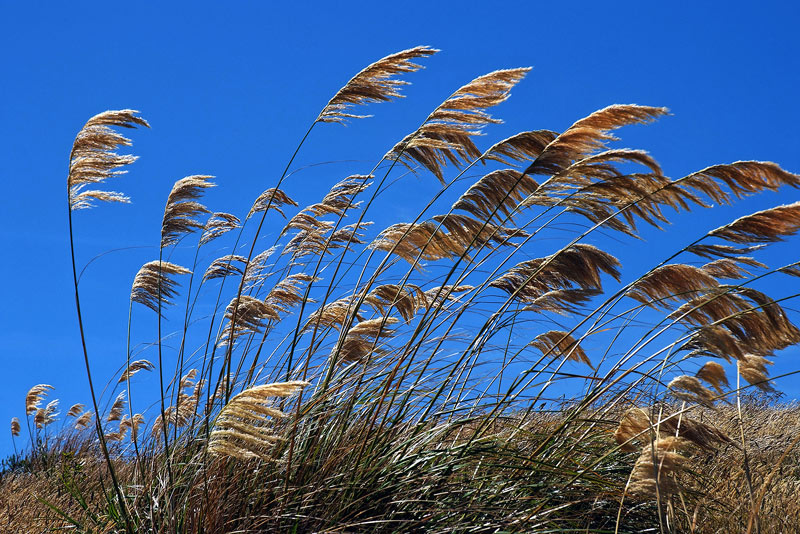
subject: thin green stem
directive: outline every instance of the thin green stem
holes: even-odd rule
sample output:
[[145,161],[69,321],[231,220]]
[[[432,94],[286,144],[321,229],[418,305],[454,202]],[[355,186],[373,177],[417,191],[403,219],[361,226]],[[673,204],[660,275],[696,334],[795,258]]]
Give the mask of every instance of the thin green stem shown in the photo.
[[[82,349],[89,388],[95,415],[95,426],[102,453],[108,468],[114,490],[117,496],[125,525],[125,529],[128,534],[134,533],[127,506],[114,466],[109,453],[101,423],[101,419],[91,373],[91,369],[83,324],[78,285],[78,276],[75,257],[72,212],[70,201],[70,188],[68,183],[67,192],[68,220],[71,261],[75,294],[75,302]],[[72,159],[72,154],[70,154],[70,162]]]

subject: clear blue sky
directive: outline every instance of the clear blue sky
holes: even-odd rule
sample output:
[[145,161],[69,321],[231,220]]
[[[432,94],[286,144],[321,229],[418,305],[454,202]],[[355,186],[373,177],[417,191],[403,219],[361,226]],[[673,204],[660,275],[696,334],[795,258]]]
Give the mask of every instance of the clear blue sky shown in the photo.
[[[257,193],[273,185],[291,151],[325,102],[355,71],[389,53],[423,43],[443,50],[424,62],[427,69],[406,78],[413,83],[402,102],[368,108],[375,117],[344,128],[329,124],[317,129],[297,165],[356,159],[355,169],[339,162],[291,180],[286,189],[302,203],[313,201],[346,172],[363,172],[453,90],[478,75],[499,68],[533,66],[533,71],[494,114],[507,122],[488,131],[487,144],[518,131],[545,128],[560,130],[589,113],[614,102],[669,106],[673,114],[654,125],[623,130],[624,145],[651,151],[671,177],[679,177],[709,165],[745,159],[771,160],[800,173],[800,130],[798,8],[789,2],[668,3],[632,2],[429,2],[402,4],[347,2],[216,2],[115,4],[106,2],[42,3],[2,1],[0,15],[0,44],[3,54],[0,88],[0,174],[5,190],[0,199],[0,248],[3,252],[0,358],[7,372],[0,394],[0,426],[23,413],[25,391],[37,382],[53,384],[64,408],[75,402],[88,402],[73,301],[66,220],[66,167],[73,136],[89,116],[106,109],[135,108],[149,120],[153,130],[133,132],[134,153],[142,157],[115,186],[133,198],[133,205],[103,207],[77,214],[78,264],[104,251],[121,247],[140,247],[104,257],[88,268],[83,285],[90,352],[100,384],[114,376],[123,362],[128,291],[138,266],[155,256],[163,201],[176,178],[197,173],[216,175],[220,185],[205,198],[212,209],[244,213]],[[698,224],[708,229],[755,210],[800,199],[800,191],[786,190],[778,194],[763,195],[719,212],[701,211],[680,218],[669,234],[647,234],[678,247],[698,237]],[[413,217],[417,212],[404,207],[423,185],[395,190],[392,221]],[[800,351],[784,353],[774,373],[800,367]],[[799,259],[792,245],[779,245],[766,260]],[[777,293],[800,292],[799,280],[783,278]],[[800,396],[797,378],[778,383],[792,397]],[[0,431],[0,455],[10,450],[9,433]]]

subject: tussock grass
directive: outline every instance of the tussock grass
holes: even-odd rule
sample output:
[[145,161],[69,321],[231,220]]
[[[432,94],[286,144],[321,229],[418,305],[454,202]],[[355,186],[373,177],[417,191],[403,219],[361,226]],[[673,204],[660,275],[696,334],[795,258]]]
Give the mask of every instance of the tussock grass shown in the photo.
[[[662,227],[675,217],[765,191],[800,186],[800,177],[770,162],[746,161],[715,165],[676,180],[667,177],[658,162],[643,150],[614,147],[616,129],[650,123],[668,113],[662,106],[611,105],[577,121],[563,132],[532,129],[479,149],[476,138],[500,120],[491,115],[530,70],[521,68],[492,71],[459,87],[373,165],[343,178],[302,209],[293,198],[290,170],[314,128],[361,119],[360,106],[396,100],[409,75],[437,50],[418,46],[383,58],[360,71],[325,104],[275,182],[238,215],[211,210],[202,201],[214,177],[198,174],[178,179],[166,200],[156,258],[142,265],[131,284],[127,352],[118,356],[123,369],[98,396],[86,341],[94,326],[83,324],[71,217],[98,202],[128,202],[126,195],[93,189],[124,171],[137,157],[116,152],[132,143],[117,130],[149,125],[134,110],[108,111],[91,118],[77,135],[69,160],[68,209],[76,307],[92,406],[73,405],[62,418],[51,385],[35,385],[25,398],[26,419],[10,422],[14,440],[27,428],[29,441],[6,463],[0,479],[0,526],[4,531],[153,532],[773,532],[797,530],[797,407],[759,400],[747,392],[773,393],[768,367],[780,351],[800,341],[785,304],[795,297],[800,266],[794,257],[777,267],[765,265],[759,251],[800,231],[800,201],[766,209],[697,235],[680,250],[646,251],[651,264],[644,272],[629,272],[606,234],[635,239],[643,226]],[[369,220],[402,168],[441,184],[431,199],[423,199],[416,218],[373,229]],[[141,309],[156,316],[147,354],[134,353],[131,326]],[[133,410],[146,404],[130,381],[134,376],[158,381],[158,396],[152,409]],[[759,289],[765,277],[785,279],[784,294],[772,298]],[[573,233],[556,232],[564,222],[581,228]],[[464,189],[461,181],[477,171],[481,176]],[[195,310],[199,302],[213,311],[201,317]],[[207,260],[210,242],[222,254]]]

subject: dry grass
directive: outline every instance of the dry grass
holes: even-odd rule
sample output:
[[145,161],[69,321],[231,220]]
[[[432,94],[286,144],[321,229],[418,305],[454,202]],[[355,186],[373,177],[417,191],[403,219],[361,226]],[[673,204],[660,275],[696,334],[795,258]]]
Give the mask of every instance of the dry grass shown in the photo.
[[[771,406],[762,401],[754,400],[743,405],[742,424],[746,428],[744,448],[747,453],[749,476],[755,499],[753,501],[748,492],[748,474],[744,467],[741,443],[725,445],[715,454],[706,455],[696,469],[702,469],[703,474],[698,477],[694,487],[701,495],[691,513],[691,520],[687,517],[682,518],[681,525],[687,532],[712,533],[757,531],[756,516],[760,532],[797,532],[800,527],[800,502],[797,498],[800,487],[800,448],[797,443],[800,432],[800,406],[795,404]],[[733,437],[738,434],[738,413],[733,406],[719,408],[716,412],[704,411],[702,417]]]
[[[212,443],[210,449],[220,449],[223,459],[208,461],[204,493],[188,487],[180,498],[188,503],[186,532],[225,532],[229,531],[266,532],[293,524],[298,532],[394,531],[395,520],[401,530],[462,531],[456,527],[436,529],[435,524],[404,509],[416,500],[435,498],[440,501],[428,513],[441,516],[444,526],[446,515],[472,506],[471,513],[484,521],[485,530],[531,531],[518,525],[524,519],[529,527],[554,525],[613,530],[622,493],[627,493],[620,532],[658,531],[657,511],[650,498],[656,493],[650,472],[626,490],[627,480],[641,452],[617,453],[601,461],[616,444],[609,434],[588,441],[577,431],[561,438],[573,448],[575,457],[555,470],[539,465],[540,480],[520,480],[519,469],[527,469],[523,459],[543,443],[541,439],[565,421],[566,411],[493,421],[481,443],[474,446],[484,460],[500,453],[509,463],[485,464],[472,457],[442,480],[421,469],[410,479],[401,460],[374,455],[371,460],[381,460],[358,475],[369,480],[344,486],[321,482],[341,470],[335,463],[352,461],[353,450],[339,450],[340,457],[318,466],[314,477],[281,488],[281,465],[275,463],[275,436],[270,436],[256,454],[274,454],[273,458],[254,459],[250,449],[237,447],[233,453]],[[661,474],[659,492],[675,492],[668,513],[673,532],[745,533],[752,510],[757,509],[761,532],[793,532],[797,531],[800,448],[800,409],[796,404],[776,405],[755,397],[745,402],[743,412],[751,482],[757,491],[757,507],[753,508],[748,493],[740,445],[706,438],[707,448],[684,447],[683,471],[677,476]],[[51,503],[83,524],[95,524],[91,515],[69,491],[78,487],[86,499],[103,499],[99,474],[106,472],[97,450],[87,449],[85,442],[71,441],[39,454],[37,460],[8,464],[0,482],[0,529],[4,532],[47,532],[72,525],[43,502]],[[548,498],[551,507],[564,506],[561,510],[540,510],[536,517],[524,517],[532,512],[525,502],[476,502],[482,483],[503,484],[508,492],[526,490],[530,499],[568,486],[572,462],[580,458],[602,462],[602,480],[590,480]],[[455,428],[426,428],[429,459],[465,446],[480,420]],[[696,420],[733,436],[738,432],[738,413],[732,406],[701,410],[691,414]],[[123,483],[133,483],[136,479],[133,462],[116,464]],[[251,492],[261,487],[258,506],[268,514],[247,513]],[[299,510],[277,517],[275,508],[288,496]],[[326,509],[334,504],[338,515],[334,518],[308,515],[301,510]],[[389,431],[386,440],[403,441],[412,429],[406,428]],[[113,521],[106,526],[95,525],[93,532],[115,532]],[[240,462],[223,460],[225,455],[251,457]],[[358,436],[358,429],[350,429],[350,436]],[[437,485],[425,488],[426,480]],[[463,526],[470,524],[467,514]]]

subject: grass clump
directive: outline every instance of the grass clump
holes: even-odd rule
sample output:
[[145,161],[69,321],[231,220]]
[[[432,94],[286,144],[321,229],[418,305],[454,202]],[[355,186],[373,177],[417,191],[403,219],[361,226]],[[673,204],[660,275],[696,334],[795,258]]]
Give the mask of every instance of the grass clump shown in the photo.
[[[209,210],[201,201],[214,177],[199,174],[177,180],[166,201],[156,258],[142,265],[131,284],[128,345],[121,374],[97,394],[81,311],[72,216],[97,202],[127,202],[125,195],[96,189],[137,159],[114,151],[131,143],[118,129],[149,126],[134,110],[108,111],[91,118],[75,138],[68,174],[69,225],[76,307],[92,406],[75,405],[59,420],[57,400],[44,405],[52,386],[34,386],[26,398],[26,421],[12,420],[12,437],[27,429],[31,444],[6,461],[0,484],[0,526],[31,531],[128,532],[769,532],[798,527],[785,517],[795,485],[795,407],[741,397],[752,386],[771,393],[768,366],[777,352],[800,342],[800,332],[782,305],[797,294],[770,297],[759,288],[762,279],[800,276],[797,261],[770,268],[758,258],[761,249],[800,231],[800,202],[763,210],[693,237],[689,245],[654,256],[645,272],[626,272],[622,260],[607,250],[609,233],[628,239],[640,236],[640,226],[662,227],[672,214],[724,204],[755,193],[800,185],[800,177],[770,162],[743,161],[713,166],[677,179],[668,178],[654,158],[644,151],[611,146],[619,127],[650,123],[668,112],[662,107],[614,104],[579,120],[562,132],[536,130],[519,133],[481,150],[475,142],[482,130],[500,121],[489,114],[527,74],[526,68],[493,71],[460,87],[370,168],[340,179],[314,203],[299,209],[287,180],[297,156],[317,125],[361,119],[357,107],[400,98],[406,75],[437,50],[418,46],[386,57],[363,69],[332,97],[311,125],[276,182],[239,215]],[[367,217],[381,208],[379,195],[391,187],[399,165],[442,184],[413,219],[373,230]],[[131,327],[138,304],[155,314],[155,330],[144,354],[132,350]],[[130,379],[152,374],[158,392],[151,409],[133,410],[142,403]],[[212,241],[225,253],[205,262]],[[481,176],[464,190],[460,183],[480,169]],[[166,318],[178,319],[178,330],[165,333]],[[581,228],[564,237],[561,223]],[[196,313],[198,302],[212,311]]]

